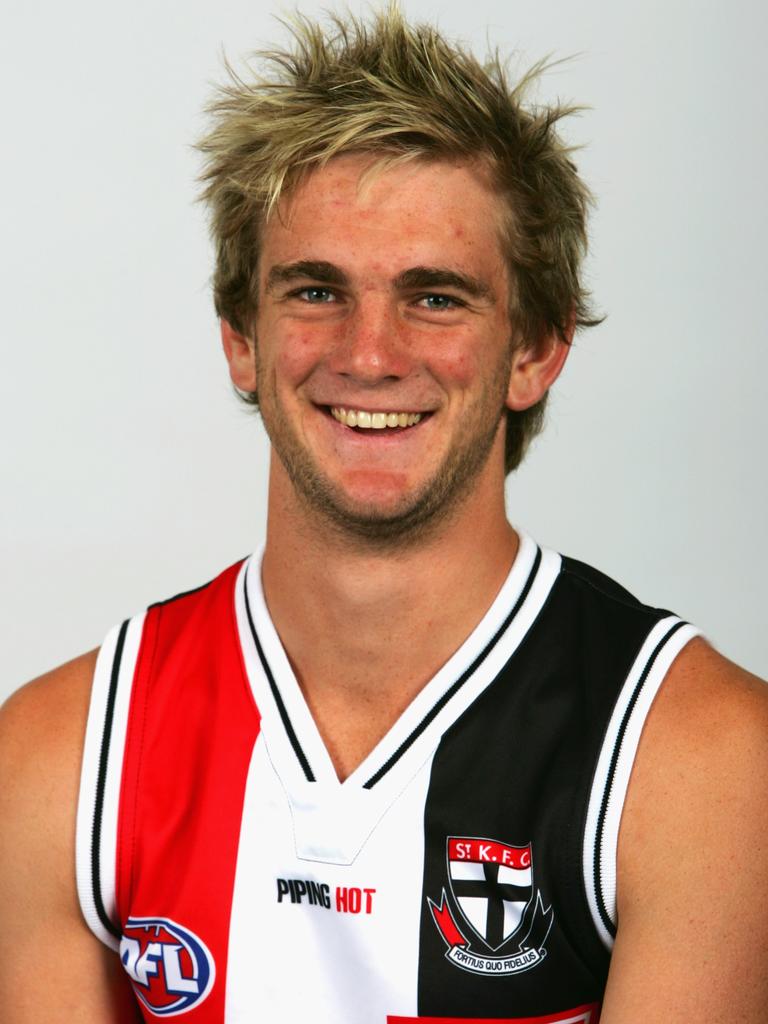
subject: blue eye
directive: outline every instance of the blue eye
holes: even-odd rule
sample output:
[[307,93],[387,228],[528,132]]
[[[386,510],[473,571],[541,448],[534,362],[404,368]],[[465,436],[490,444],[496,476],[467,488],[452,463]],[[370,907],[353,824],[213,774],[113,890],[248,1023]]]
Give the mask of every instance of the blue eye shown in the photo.
[[336,298],[333,292],[327,288],[317,286],[302,289],[295,294],[308,303],[317,304],[322,304],[335,301]]
[[460,301],[450,296],[441,294],[431,294],[423,296],[419,301],[428,309],[436,311],[448,310],[461,305]]

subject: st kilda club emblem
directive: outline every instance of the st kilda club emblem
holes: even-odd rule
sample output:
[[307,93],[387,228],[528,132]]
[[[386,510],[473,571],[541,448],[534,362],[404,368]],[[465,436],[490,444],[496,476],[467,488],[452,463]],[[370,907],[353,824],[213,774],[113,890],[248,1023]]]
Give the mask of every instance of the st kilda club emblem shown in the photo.
[[427,898],[434,922],[447,947],[446,958],[464,970],[483,975],[507,976],[527,970],[537,965],[546,955],[545,943],[554,918],[551,907],[545,908],[540,891],[535,888],[531,845],[513,846],[499,841],[472,837],[447,837],[447,876],[451,897],[450,901],[443,888],[439,906]]

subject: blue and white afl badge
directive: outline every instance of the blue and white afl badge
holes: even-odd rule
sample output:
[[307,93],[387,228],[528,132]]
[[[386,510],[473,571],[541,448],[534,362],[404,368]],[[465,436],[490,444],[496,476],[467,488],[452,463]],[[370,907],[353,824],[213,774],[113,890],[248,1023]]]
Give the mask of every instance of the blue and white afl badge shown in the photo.
[[130,917],[125,925],[119,951],[123,967],[130,978],[137,997],[152,1014],[161,1017],[183,1014],[199,1005],[209,995],[215,979],[215,964],[211,954],[201,939],[190,930],[167,918],[144,918]]

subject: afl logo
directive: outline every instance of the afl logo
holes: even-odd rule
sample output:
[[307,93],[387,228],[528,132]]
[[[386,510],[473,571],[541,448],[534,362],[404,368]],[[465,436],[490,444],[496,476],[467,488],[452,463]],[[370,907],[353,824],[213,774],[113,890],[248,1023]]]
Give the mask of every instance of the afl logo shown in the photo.
[[136,995],[152,1014],[159,1016],[172,1016],[184,1013],[200,1004],[209,994],[215,978],[215,966],[212,956],[200,938],[168,918],[130,918],[126,923],[120,945],[120,956],[124,969],[131,979]]

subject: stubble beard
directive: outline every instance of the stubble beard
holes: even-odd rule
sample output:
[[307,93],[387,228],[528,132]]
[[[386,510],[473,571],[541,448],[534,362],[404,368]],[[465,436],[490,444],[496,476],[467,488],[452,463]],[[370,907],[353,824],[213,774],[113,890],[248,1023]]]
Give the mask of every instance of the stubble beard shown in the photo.
[[[316,517],[342,539],[372,550],[391,550],[408,547],[441,530],[456,513],[488,460],[502,420],[506,418],[505,389],[487,387],[475,406],[462,421],[465,431],[462,442],[454,445],[434,474],[415,491],[404,496],[396,509],[384,511],[375,503],[351,503],[339,487],[330,480],[298,439],[290,421],[276,405],[266,412],[261,407],[262,418],[273,448],[281,462],[305,511],[312,517]],[[503,367],[494,377],[495,381],[508,379],[509,366]]]

